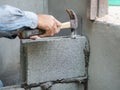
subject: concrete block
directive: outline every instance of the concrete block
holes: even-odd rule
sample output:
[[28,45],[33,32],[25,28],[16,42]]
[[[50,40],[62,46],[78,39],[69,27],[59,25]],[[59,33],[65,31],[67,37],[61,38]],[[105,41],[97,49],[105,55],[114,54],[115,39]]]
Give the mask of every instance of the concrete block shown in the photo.
[[[25,44],[22,45],[25,46],[25,47],[22,54],[25,56],[22,60],[22,65],[26,67],[22,68],[24,69],[22,73],[25,80],[23,80],[28,82],[26,83],[34,83],[47,81],[60,79],[67,78],[82,76],[83,76],[86,74],[85,69],[85,60],[84,51],[83,51],[85,47],[86,39],[84,36],[77,36],[77,38],[76,39],[72,39],[67,37],[54,37],[41,39],[33,41],[34,40],[24,40],[21,42]],[[23,65],[24,64],[26,65]]]
[[83,85],[81,85],[74,83],[70,83],[68,84],[57,84],[52,87],[51,90],[84,90],[84,89]]
[[34,87],[36,88],[31,88],[31,90],[42,90],[41,87]]
[[[84,86],[82,84],[74,83],[70,83],[64,84],[66,83],[62,84],[56,84],[54,85],[50,88],[47,90],[84,90]],[[31,88],[31,90],[44,90],[40,88],[42,87],[34,87],[36,88]]]
[[8,86],[1,88],[0,89],[1,90],[24,90],[24,88],[20,88],[20,85],[15,85],[13,86]]

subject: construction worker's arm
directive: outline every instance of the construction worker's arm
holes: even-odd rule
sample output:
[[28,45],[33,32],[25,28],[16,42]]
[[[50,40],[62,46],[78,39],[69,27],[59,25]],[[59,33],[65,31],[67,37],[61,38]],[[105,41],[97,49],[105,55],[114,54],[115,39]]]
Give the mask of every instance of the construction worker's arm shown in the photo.
[[[27,27],[33,29],[37,28],[46,30],[46,33],[43,35],[39,36],[39,37],[53,36],[55,34],[59,32],[61,24],[59,21],[52,16],[50,15],[46,15],[38,14],[38,15],[32,12],[27,11],[23,11],[19,9],[8,5],[3,5],[5,6],[0,6],[0,37],[15,38],[17,35],[18,34],[14,35],[12,36],[14,37],[10,37],[8,32],[14,31],[18,29],[23,27]],[[38,37],[38,36],[35,36],[31,37],[31,39],[39,38]],[[6,31],[7,33],[5,36]]]

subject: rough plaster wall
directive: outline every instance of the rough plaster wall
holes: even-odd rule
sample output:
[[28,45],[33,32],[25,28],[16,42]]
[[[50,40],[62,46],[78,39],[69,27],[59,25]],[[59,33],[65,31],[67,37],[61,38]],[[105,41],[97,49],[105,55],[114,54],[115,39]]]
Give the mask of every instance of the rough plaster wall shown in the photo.
[[109,24],[98,22],[93,24],[93,27],[91,31],[91,36],[90,40],[91,48],[91,54],[89,66],[89,90],[120,90],[120,25],[115,25],[115,21],[113,24]]
[[[20,75],[19,71],[20,55],[20,40],[18,38],[13,40],[10,40],[2,38],[0,40],[1,44],[0,42],[0,79],[3,80],[3,81],[5,85],[17,84],[20,82],[19,73]],[[4,5],[5,4],[14,6],[19,8],[23,10],[33,11],[37,13],[47,13],[47,9],[44,10],[43,8],[47,7],[46,6],[44,2],[42,2],[46,0],[0,0],[0,5]]]

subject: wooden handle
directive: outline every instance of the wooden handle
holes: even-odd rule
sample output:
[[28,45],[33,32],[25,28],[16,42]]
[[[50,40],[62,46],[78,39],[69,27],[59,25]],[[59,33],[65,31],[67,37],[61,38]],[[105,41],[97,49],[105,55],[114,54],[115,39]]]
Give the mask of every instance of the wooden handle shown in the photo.
[[63,23],[62,24],[61,29],[64,29],[72,27],[71,26],[70,22],[65,22]]

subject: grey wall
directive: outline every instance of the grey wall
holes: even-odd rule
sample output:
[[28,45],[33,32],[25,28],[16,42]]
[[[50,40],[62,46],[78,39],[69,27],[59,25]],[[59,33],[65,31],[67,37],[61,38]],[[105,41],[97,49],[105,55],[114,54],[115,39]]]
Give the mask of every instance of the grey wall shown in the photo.
[[[59,20],[62,22],[65,22],[70,20],[68,15],[65,10],[68,9],[73,9],[77,15],[79,20],[78,25],[79,26],[77,30],[78,34],[81,34],[79,33],[83,30],[81,29],[85,29],[86,26],[82,23],[85,23],[86,21],[86,13],[87,15],[86,10],[87,6],[86,8],[87,5],[86,2],[87,4],[86,0],[48,0],[48,10],[49,14],[50,14],[54,16]],[[68,35],[70,33],[70,29],[65,29],[67,30],[60,30],[62,31],[58,34],[61,35]],[[81,19],[82,17],[82,21]]]
[[91,31],[91,36],[90,40],[91,48],[91,53],[89,67],[89,90],[120,90],[120,58],[120,25],[115,25],[115,22],[112,24],[100,22],[97,22],[93,24],[93,27]]
[[[6,38],[1,38],[0,41],[0,78],[4,83],[4,85],[18,84],[20,81],[20,69],[19,71],[20,63],[20,40],[18,38],[13,40],[5,39]],[[4,5],[5,4],[14,6],[19,8],[23,10],[33,11],[37,13],[46,13],[47,11],[47,9],[44,10],[43,8],[47,7],[46,6],[44,2],[46,1],[44,0],[0,0],[0,5]]]
[[37,13],[44,13],[45,12],[44,8],[46,7],[45,3],[46,4],[45,2],[48,0],[0,0],[0,5],[4,5],[5,4],[14,6],[23,10],[32,11],[36,12]]
[[10,81],[12,85],[14,83],[16,83],[20,82],[18,81],[19,77],[18,78],[19,74],[19,62],[20,58],[19,45],[20,45],[19,40],[18,38],[14,40],[11,40],[2,38],[1,40],[0,38],[0,43],[1,41],[0,46],[0,78],[3,82],[4,80],[4,85],[5,83],[7,84],[11,84],[9,83],[6,81]]

